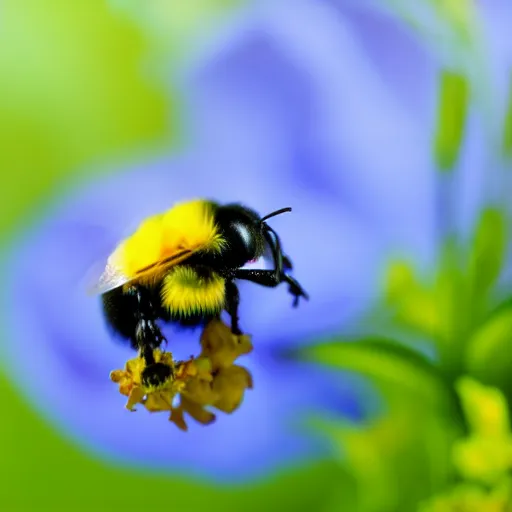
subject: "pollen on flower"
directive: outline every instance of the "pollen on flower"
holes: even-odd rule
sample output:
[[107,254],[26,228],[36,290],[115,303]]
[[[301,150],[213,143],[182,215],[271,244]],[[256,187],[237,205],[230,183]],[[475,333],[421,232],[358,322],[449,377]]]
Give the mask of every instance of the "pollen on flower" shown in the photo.
[[212,408],[230,414],[240,407],[246,390],[253,387],[252,377],[247,369],[233,363],[242,355],[250,353],[252,349],[250,337],[246,335],[235,336],[221,320],[214,320],[205,327],[200,339],[202,349],[199,357],[192,357],[186,361],[174,361],[172,354],[156,349],[153,354],[156,363],[166,364],[172,369],[168,378],[158,385],[144,386],[142,374],[146,368],[145,360],[140,355],[126,363],[124,370],[115,370],[111,372],[110,379],[119,385],[119,392],[128,398],[126,408],[133,411],[136,404],[141,404],[150,412],[170,411],[169,420],[185,432],[188,428],[185,418],[185,413],[199,423],[206,425],[213,423],[217,417],[208,409]]
[[139,403],[145,404],[149,398],[149,407],[153,407],[155,401],[158,403],[174,397],[184,386],[184,382],[188,376],[186,367],[182,367],[176,368],[176,364],[173,359],[172,354],[156,349],[153,354],[156,363],[162,363],[168,365],[172,370],[171,374],[175,376],[158,386],[147,386],[142,383],[142,374],[146,366],[144,359],[139,355],[135,358],[127,361],[124,370],[115,370],[111,372],[110,379],[114,382],[119,384],[119,390],[122,395],[128,396],[128,400],[126,404],[126,408],[133,411],[136,404]]

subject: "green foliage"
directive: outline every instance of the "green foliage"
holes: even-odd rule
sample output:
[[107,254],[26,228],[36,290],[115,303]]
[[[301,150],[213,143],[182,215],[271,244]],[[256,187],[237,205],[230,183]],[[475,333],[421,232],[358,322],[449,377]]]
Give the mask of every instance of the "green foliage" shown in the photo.
[[499,389],[482,385],[470,377],[461,377],[456,385],[468,427],[466,435],[457,439],[453,445],[452,454],[453,463],[462,480],[455,485],[421,504],[419,512],[478,512],[483,511],[510,512],[512,508],[512,481],[510,477],[512,466],[512,439],[507,401]]
[[381,387],[392,385],[399,389],[402,395],[407,393],[420,398],[425,407],[439,406],[446,398],[446,386],[438,369],[434,366],[421,354],[391,340],[378,338],[360,339],[355,341],[333,340],[322,343],[316,343],[300,352],[303,358],[332,367],[362,374]]
[[337,339],[314,345],[298,352],[301,357],[345,371],[357,372],[369,378],[385,399],[386,411],[381,417],[372,418],[366,426],[342,422],[329,422],[318,418],[314,426],[330,438],[346,471],[355,478],[356,502],[349,508],[343,508],[343,496],[339,497],[338,510],[350,510],[356,512],[406,512],[413,510],[413,506],[441,489],[451,474],[450,453],[452,443],[460,433],[461,426],[453,418],[457,418],[458,410],[451,390],[436,367],[419,353],[388,339],[374,338],[352,341]]
[[512,397],[512,377],[511,373],[512,363],[512,353],[511,349],[512,343],[512,303],[499,308],[476,330],[468,341],[467,350],[465,356],[465,365],[468,372],[486,384],[498,386],[506,391],[509,397]]
[[403,261],[393,261],[389,267],[385,284],[385,297],[394,314],[394,318],[396,322],[409,328],[414,332],[426,334],[430,337],[436,337],[442,329],[443,318],[437,306],[435,290],[421,282],[411,265]]
[[455,486],[448,491],[422,503],[417,512],[512,512],[512,479],[509,477],[504,477],[497,485],[490,488],[484,487],[471,482],[464,482]]
[[440,76],[438,114],[437,127],[435,139],[435,154],[438,166],[441,171],[451,171],[457,162],[461,146],[464,133],[468,109],[470,88],[469,83],[466,77],[460,74],[449,71],[443,71]]
[[[506,257],[506,223],[502,212],[492,207],[483,210],[467,243],[454,238],[447,239],[441,249],[435,270],[431,275],[420,276],[410,263],[403,261],[393,261],[387,272],[384,292],[385,304],[392,312],[395,325],[430,341],[437,352],[433,360],[427,359],[412,345],[403,340],[385,338],[381,335],[346,340],[341,338],[315,344],[300,351],[300,357],[347,372],[357,372],[370,380],[385,401],[382,410],[365,425],[318,421],[317,426],[337,447],[340,463],[355,479],[356,503],[351,510],[358,512],[409,512],[414,510],[455,511],[471,497],[484,504],[498,504],[504,512],[510,497],[509,488],[502,478],[512,463],[512,437],[509,432],[508,409],[512,393],[510,344],[512,336],[512,300],[495,305],[495,291]],[[499,386],[493,390],[478,382]]]
[[[468,329],[467,323],[470,319],[465,313],[469,306],[470,297],[468,293],[468,284],[461,272],[457,248],[451,243],[447,243],[440,257],[436,274],[429,281],[419,278],[413,268],[407,262],[395,262],[391,264],[386,279],[385,297],[388,305],[394,314],[394,318],[397,324],[408,328],[432,342],[436,347],[440,365],[449,372],[458,371],[454,367],[457,363],[453,360]],[[410,276],[408,283],[404,278],[405,274]]]
[[486,208],[482,213],[478,223],[469,256],[469,264],[468,275],[471,285],[471,289],[473,297],[486,297],[494,285],[495,285],[501,271],[504,260],[506,247],[506,226],[504,216],[502,212],[494,208]]
[[2,121],[0,128],[0,166],[2,170],[2,189],[9,191],[1,205],[0,218],[0,231],[3,235],[21,222],[34,202],[72,177],[85,176],[98,171],[96,165],[128,158],[141,151],[156,147],[176,136],[174,97],[159,84],[149,79],[141,72],[147,43],[136,26],[113,14],[103,1],[64,2],[56,0],[41,1],[37,0],[4,0],[1,5],[0,56],[0,114]]
[[453,240],[447,240],[439,257],[436,272],[429,280],[420,278],[411,265],[404,261],[393,262],[389,267],[386,278],[385,294],[386,302],[393,311],[396,322],[415,331],[433,342],[438,352],[440,367],[455,375],[463,369],[464,353],[469,339],[486,318],[493,288],[497,281],[504,261],[506,248],[506,229],[505,220],[501,212],[493,208],[487,208],[482,211],[469,244],[465,246]]
[[508,106],[506,110],[505,117],[503,133],[503,148],[504,152],[507,157],[512,157],[512,72],[509,81]]
[[[340,495],[337,510],[359,512],[407,512],[414,509],[414,505],[440,490],[453,473],[450,461],[450,452],[452,443],[460,433],[454,425],[446,421],[444,415],[436,413],[428,407],[424,407],[420,398],[401,393],[399,386],[393,386],[394,400],[386,414],[378,418],[373,419],[365,425],[317,420],[314,424],[316,429],[328,436],[346,471],[353,476],[356,494],[354,503],[345,509],[344,497]],[[413,429],[411,423],[411,413],[415,419]],[[391,387],[387,394],[391,397]]]
[[473,43],[477,29],[477,18],[474,0],[429,0],[434,7],[440,19],[445,19],[463,44],[470,45]]

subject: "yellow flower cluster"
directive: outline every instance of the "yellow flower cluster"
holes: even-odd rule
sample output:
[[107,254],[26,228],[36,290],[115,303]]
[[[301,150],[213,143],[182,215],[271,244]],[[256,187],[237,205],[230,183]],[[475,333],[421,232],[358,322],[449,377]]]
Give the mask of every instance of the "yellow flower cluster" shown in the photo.
[[503,477],[512,467],[512,435],[506,398],[501,391],[496,388],[485,386],[470,378],[463,378],[458,381],[457,387],[465,414],[470,428],[470,435],[455,444],[453,454],[454,463],[460,474],[466,479],[480,482],[486,485],[493,485]]
[[458,381],[457,388],[470,431],[468,436],[457,441],[453,448],[453,462],[460,476],[465,480],[445,494],[434,498],[420,508],[420,512],[512,512],[512,480],[509,473],[512,468],[512,436],[506,398],[499,389],[483,385],[470,377],[464,377]]
[[[125,407],[133,411],[136,404],[141,403],[150,412],[170,411],[169,419],[181,429],[186,431],[188,427],[183,413],[186,413],[200,423],[207,425],[215,421],[215,415],[206,408],[211,407],[226,413],[232,413],[241,405],[245,391],[253,386],[251,374],[244,367],[234,364],[239,357],[252,351],[250,336],[245,335],[235,336],[225,324],[219,320],[214,320],[205,327],[200,340],[202,349],[199,356],[186,361],[174,361],[172,354],[155,349],[154,354],[155,362],[168,365],[171,370],[169,378],[159,386],[144,386],[141,375],[146,366],[143,358],[139,356],[127,362],[124,370],[113,370],[110,375],[111,380],[119,385],[120,394],[129,397]],[[175,405],[177,397],[180,403]]]
[[463,483],[457,486],[445,495],[439,496],[430,501],[419,508],[419,512],[512,512],[512,492],[511,479],[506,477],[490,490],[485,489],[476,484],[467,483]]

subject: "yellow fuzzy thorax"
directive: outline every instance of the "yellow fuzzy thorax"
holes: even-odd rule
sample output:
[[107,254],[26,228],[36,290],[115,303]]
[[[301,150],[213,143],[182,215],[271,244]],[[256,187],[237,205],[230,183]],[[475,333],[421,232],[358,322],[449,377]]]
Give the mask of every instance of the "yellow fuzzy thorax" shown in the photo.
[[190,315],[220,312],[223,308],[225,303],[225,280],[219,275],[212,273],[208,279],[200,277],[192,267],[182,266],[178,266],[171,269],[164,278],[162,290],[162,303],[172,314],[176,314],[181,317],[186,317]]
[[215,223],[212,204],[202,199],[197,199],[191,201],[178,203],[166,212],[149,217],[141,223],[135,233],[121,243],[116,250],[113,258],[116,266],[126,277],[133,278],[141,271],[173,256],[194,251],[199,249],[209,252],[220,252],[226,241],[218,233]]

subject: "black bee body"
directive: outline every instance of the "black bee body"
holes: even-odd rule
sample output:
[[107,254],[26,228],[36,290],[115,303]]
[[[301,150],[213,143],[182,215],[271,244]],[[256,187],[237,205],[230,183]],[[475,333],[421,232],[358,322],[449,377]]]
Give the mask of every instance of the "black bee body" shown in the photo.
[[[148,365],[146,377],[154,385],[155,374],[161,372],[154,363],[152,351],[165,341],[157,322],[171,323],[186,328],[193,328],[204,325],[214,318],[219,318],[222,310],[226,310],[231,318],[231,329],[234,334],[241,334],[238,316],[239,295],[236,280],[247,280],[268,287],[274,287],[286,281],[296,306],[300,297],[308,298],[301,285],[286,273],[292,268],[289,258],[283,255],[279,236],[264,220],[291,209],[283,209],[261,218],[255,211],[239,204],[230,204],[222,206],[209,201],[217,232],[225,243],[221,251],[198,250],[184,261],[169,269],[165,277],[149,285],[135,283],[115,288],[102,295],[103,309],[107,323],[116,334],[129,341],[145,358]],[[268,247],[271,252],[275,268],[271,270],[242,269],[247,263],[263,256]],[[184,297],[192,297],[182,309],[170,307],[171,299],[176,303],[185,300],[176,294],[182,293]]]

